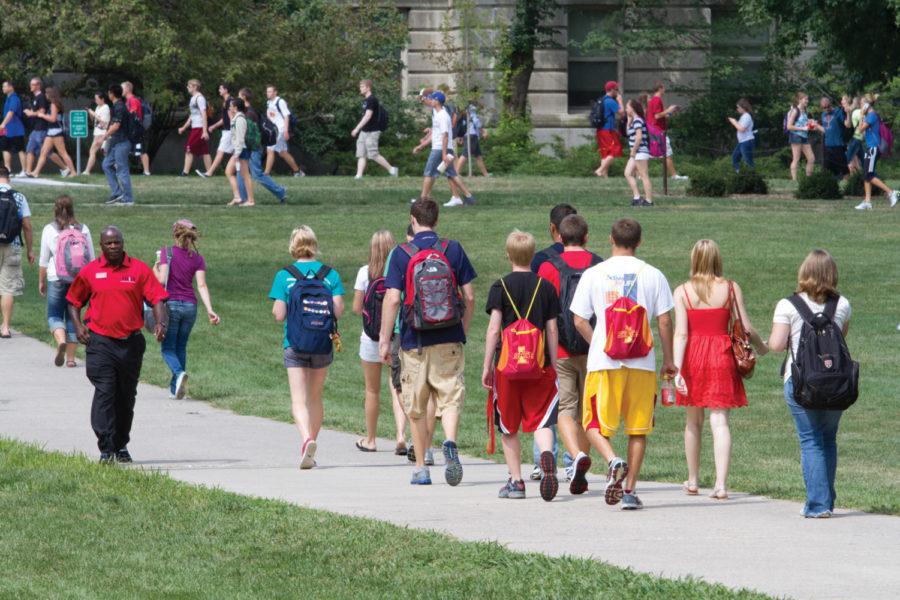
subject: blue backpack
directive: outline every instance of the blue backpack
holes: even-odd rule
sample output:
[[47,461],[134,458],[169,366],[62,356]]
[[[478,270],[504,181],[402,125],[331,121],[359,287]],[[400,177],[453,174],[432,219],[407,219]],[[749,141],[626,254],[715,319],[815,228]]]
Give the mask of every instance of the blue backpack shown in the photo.
[[332,269],[324,264],[313,276],[305,276],[293,265],[283,268],[295,278],[296,282],[290,290],[287,305],[287,338],[289,346],[297,352],[311,354],[331,354],[333,346],[332,337],[337,331],[337,323],[334,313],[332,290],[323,282]]

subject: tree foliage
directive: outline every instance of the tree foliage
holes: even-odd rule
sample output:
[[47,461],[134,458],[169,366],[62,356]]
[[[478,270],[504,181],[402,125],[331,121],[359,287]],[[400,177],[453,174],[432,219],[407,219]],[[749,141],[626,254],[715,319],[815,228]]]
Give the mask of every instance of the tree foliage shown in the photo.
[[516,0],[511,20],[504,33],[500,56],[501,81],[498,89],[505,116],[526,117],[528,88],[535,63],[534,54],[535,49],[554,46],[553,37],[557,29],[549,24],[561,8],[556,0]]

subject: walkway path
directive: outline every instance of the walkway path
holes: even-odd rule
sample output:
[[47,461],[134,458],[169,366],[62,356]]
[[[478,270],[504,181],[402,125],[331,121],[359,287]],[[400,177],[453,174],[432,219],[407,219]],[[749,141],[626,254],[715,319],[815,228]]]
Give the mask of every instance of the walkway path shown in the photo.
[[[513,550],[576,555],[670,577],[694,576],[735,587],[747,587],[774,595],[801,598],[895,598],[900,587],[900,518],[840,510],[832,520],[802,520],[799,504],[734,493],[728,503],[683,495],[677,485],[646,483],[640,487],[646,510],[629,513],[605,506],[597,477],[591,479],[592,491],[584,497],[571,497],[564,486],[554,503],[544,504],[535,485],[529,483],[525,501],[499,501],[495,495],[506,475],[504,466],[464,456],[465,478],[457,489],[444,484],[440,466],[432,471],[436,486],[410,487],[407,461],[392,454],[393,443],[380,440],[381,453],[365,454],[354,449],[354,435],[324,430],[320,439],[319,468],[302,472],[297,469],[298,435],[291,425],[216,409],[203,402],[167,400],[167,390],[141,384],[131,450],[139,467],[166,470],[174,479],[351,515],[375,518],[417,528],[440,530],[463,540],[497,540]],[[19,335],[0,342],[0,436],[36,442],[51,450],[97,455],[89,420],[91,389],[83,369],[52,368],[50,346]]]

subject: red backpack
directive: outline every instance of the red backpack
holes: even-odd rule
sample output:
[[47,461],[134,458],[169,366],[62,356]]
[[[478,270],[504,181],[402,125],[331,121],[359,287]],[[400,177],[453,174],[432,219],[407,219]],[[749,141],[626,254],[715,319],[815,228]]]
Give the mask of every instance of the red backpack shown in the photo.
[[497,371],[508,379],[514,380],[539,378],[543,371],[545,362],[544,341],[544,332],[537,327],[528,320],[532,308],[543,280],[539,278],[524,318],[520,313],[505,284],[501,277],[500,282],[518,320],[509,325],[503,330],[500,356],[497,365]]
[[606,339],[604,351],[610,359],[621,360],[645,357],[653,347],[653,340],[645,308],[633,300],[629,296],[637,282],[638,276],[643,269],[643,265],[635,275],[630,285],[623,290],[623,295],[605,309]]
[[420,249],[413,241],[400,245],[410,258],[406,271],[405,283],[404,318],[408,325],[415,331],[426,331],[447,328],[461,323],[464,311],[464,304],[459,289],[455,273],[445,254],[449,245],[448,239],[439,239],[433,247]]

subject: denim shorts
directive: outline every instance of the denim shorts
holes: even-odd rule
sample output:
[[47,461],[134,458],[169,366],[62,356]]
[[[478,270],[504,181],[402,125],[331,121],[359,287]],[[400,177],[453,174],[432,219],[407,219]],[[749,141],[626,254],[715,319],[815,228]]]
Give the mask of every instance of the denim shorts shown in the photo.
[[251,150],[248,148],[244,148],[241,152],[238,157],[239,160],[244,160],[249,161],[251,157]]
[[74,322],[68,317],[66,296],[71,284],[60,281],[47,281],[47,318],[49,330],[52,332],[58,329],[65,329],[66,333],[67,341],[73,343],[77,342]]
[[[435,178],[441,176],[441,173],[437,170],[442,161],[442,150],[438,149],[432,149],[429,155],[424,172],[424,176]],[[457,175],[453,162],[451,161],[444,172],[443,175],[447,177],[453,177]],[[448,155],[452,155],[452,154],[448,148]]]
[[798,144],[809,145],[809,140],[808,136],[804,137],[792,132],[789,135],[789,143],[793,145],[794,144]]
[[854,138],[848,144],[846,156],[847,162],[851,162],[853,158],[857,158],[861,164],[864,159],[864,151],[862,141]]
[[44,141],[47,135],[47,130],[36,130],[31,132],[28,138],[26,149],[26,153],[39,155]]
[[319,369],[326,368],[332,364],[334,358],[333,352],[326,354],[318,354],[300,353],[289,347],[284,349],[284,364],[285,368],[296,368]]

